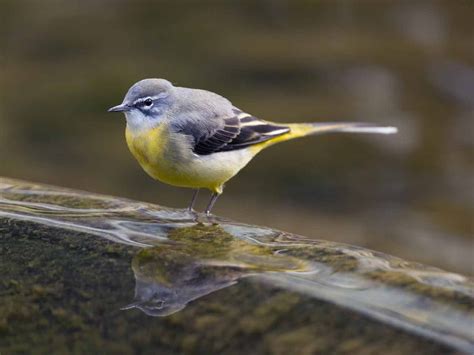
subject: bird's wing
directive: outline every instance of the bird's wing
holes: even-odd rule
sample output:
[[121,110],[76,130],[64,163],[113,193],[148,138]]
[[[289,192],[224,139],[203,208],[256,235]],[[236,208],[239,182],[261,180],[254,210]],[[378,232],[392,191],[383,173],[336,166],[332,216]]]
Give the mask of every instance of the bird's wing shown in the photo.
[[233,112],[233,116],[227,118],[223,118],[223,124],[198,136],[194,135],[194,144],[193,151],[197,154],[202,155],[206,155],[219,152],[236,150],[245,148],[268,140],[286,133],[290,131],[289,126],[279,125],[261,120],[234,107]]

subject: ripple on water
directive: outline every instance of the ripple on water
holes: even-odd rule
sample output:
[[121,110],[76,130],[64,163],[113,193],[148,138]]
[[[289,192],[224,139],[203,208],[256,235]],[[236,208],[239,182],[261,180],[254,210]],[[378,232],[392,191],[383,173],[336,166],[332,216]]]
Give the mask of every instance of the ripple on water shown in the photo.
[[474,337],[472,333],[474,296],[472,280],[464,276],[425,266],[362,248],[325,241],[306,238],[262,227],[251,226],[215,217],[211,220],[187,211],[163,208],[150,204],[41,186],[2,180],[0,184],[0,217],[31,222],[51,227],[81,232],[138,248],[132,267],[136,281],[135,300],[123,309],[137,308],[150,316],[168,316],[185,308],[188,303],[221,289],[229,287],[246,278],[337,304],[399,327],[431,337],[464,350],[474,350]]

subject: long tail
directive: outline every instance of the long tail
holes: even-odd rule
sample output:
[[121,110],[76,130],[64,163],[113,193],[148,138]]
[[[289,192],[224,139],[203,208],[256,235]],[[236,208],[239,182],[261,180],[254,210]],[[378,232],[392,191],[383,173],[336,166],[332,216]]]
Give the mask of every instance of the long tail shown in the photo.
[[331,122],[329,123],[312,123],[292,124],[288,124],[291,130],[289,133],[290,139],[308,135],[327,133],[334,132],[357,133],[382,134],[393,134],[397,132],[397,128],[389,126],[380,126],[368,123],[352,122]]
[[368,123],[356,122],[330,122],[326,123],[292,123],[283,125],[290,128],[290,131],[267,141],[261,144],[261,148],[265,148],[271,145],[281,142],[305,136],[319,134],[336,132],[351,133],[385,134],[393,134],[398,132],[397,127],[387,126],[381,126]]

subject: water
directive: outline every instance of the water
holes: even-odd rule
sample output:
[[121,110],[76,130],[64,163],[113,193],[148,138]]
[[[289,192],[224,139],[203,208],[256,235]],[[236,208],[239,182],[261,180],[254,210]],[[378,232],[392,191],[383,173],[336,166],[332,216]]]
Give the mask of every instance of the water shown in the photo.
[[4,179],[0,179],[0,271],[3,277],[0,283],[0,353],[21,352],[36,346],[39,352],[84,352],[99,348],[112,353],[149,352],[153,349],[171,352],[236,352],[246,348],[255,351],[284,352],[297,346],[309,353],[320,351],[360,352],[389,349],[394,353],[413,351],[430,353],[459,351],[474,352],[474,296],[472,279],[362,248],[320,240],[310,239],[266,228],[241,224],[218,217],[208,218],[181,210],[169,209],[150,204]]

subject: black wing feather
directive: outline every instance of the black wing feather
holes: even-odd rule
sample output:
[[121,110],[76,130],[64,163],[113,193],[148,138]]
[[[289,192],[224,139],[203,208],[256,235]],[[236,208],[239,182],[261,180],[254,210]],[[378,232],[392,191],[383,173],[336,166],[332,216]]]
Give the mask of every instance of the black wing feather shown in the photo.
[[220,151],[220,150],[234,139],[240,133],[239,121],[237,117],[232,117],[224,119],[224,126],[198,138],[195,137],[195,144],[193,150],[196,154],[205,155]]
[[[243,114],[241,110],[234,110],[235,116],[224,119],[224,126],[198,138],[194,135],[195,143],[193,150],[196,154],[202,155],[206,155],[214,153],[242,149],[268,140],[286,133],[290,131],[289,127],[281,125],[277,125],[260,120],[252,116]],[[254,123],[256,124],[245,125],[249,123]]]

